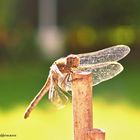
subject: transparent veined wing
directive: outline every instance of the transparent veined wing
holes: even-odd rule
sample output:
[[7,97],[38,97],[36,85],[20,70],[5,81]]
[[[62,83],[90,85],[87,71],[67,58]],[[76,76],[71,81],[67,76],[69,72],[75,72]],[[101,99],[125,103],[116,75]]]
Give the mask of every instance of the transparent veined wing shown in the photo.
[[80,58],[80,65],[94,64],[101,63],[116,61],[118,61],[125,57],[130,51],[130,48],[128,46],[124,45],[118,45],[111,47],[101,50],[94,52],[82,54],[78,54],[78,55]]
[[[105,62],[107,63],[102,63],[91,65],[84,66],[80,66],[76,69],[73,69],[73,72],[92,72],[93,74],[93,86],[94,86],[104,81],[111,79],[117,75],[122,71],[123,71],[123,67],[120,63],[116,62]],[[70,83],[67,84],[70,85]]]
[[57,84],[53,85],[52,85],[49,92],[49,98],[52,103],[58,108],[59,108],[59,109],[64,107],[69,101],[68,97],[66,96],[67,92],[66,92],[60,88]]

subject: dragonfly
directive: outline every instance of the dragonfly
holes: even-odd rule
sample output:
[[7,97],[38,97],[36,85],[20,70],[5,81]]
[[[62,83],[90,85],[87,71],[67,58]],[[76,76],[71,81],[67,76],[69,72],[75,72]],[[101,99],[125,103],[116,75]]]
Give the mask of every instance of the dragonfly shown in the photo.
[[47,80],[42,88],[29,105],[25,112],[24,117],[25,119],[29,117],[29,116],[32,111],[42,98],[48,91],[48,97],[49,99],[56,107],[61,108],[65,106],[69,101],[68,97],[72,88],[72,80],[71,75],[72,73],[89,72],[93,73],[93,86],[97,85],[102,82],[111,79],[123,71],[123,67],[118,61],[125,57],[130,51],[129,47],[125,45],[118,45],[107,48],[94,52],[79,54],[71,54],[66,57],[63,57],[55,61],[50,68],[49,74]]

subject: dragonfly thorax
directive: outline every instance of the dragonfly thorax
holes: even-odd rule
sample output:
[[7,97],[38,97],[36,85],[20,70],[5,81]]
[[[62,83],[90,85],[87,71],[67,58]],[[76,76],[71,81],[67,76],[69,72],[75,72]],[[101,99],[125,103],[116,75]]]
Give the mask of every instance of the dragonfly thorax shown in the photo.
[[70,73],[71,72],[71,68],[69,67],[64,63],[58,63],[56,64],[60,72],[64,74],[65,73]]

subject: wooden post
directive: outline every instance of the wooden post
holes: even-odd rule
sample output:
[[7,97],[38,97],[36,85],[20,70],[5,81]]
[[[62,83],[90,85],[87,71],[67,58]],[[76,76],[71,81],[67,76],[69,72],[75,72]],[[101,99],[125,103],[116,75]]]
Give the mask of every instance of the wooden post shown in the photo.
[[91,73],[87,73],[83,72],[85,73],[73,73],[72,76],[72,93],[73,111],[74,129],[74,140],[105,140],[105,133],[99,129],[93,129],[92,111],[92,87],[93,83],[92,79],[92,75]]

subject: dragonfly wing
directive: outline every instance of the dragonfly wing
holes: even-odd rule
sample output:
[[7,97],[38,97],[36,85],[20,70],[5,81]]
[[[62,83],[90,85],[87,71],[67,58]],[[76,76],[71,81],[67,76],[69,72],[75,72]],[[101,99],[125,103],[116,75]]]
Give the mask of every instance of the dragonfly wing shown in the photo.
[[80,58],[80,65],[92,64],[103,63],[107,62],[118,61],[125,57],[130,51],[130,48],[128,46],[124,45],[117,45],[115,46],[101,50],[94,52],[82,54],[78,54],[78,55]]
[[107,62],[105,63],[101,63],[92,65],[88,65],[84,67],[82,66],[80,66],[76,69],[72,71],[77,72],[92,72],[93,74],[93,84],[94,86],[104,81],[111,79],[117,75],[123,70],[123,66],[120,63],[116,62]]
[[68,97],[65,95],[65,91],[64,91],[56,84],[51,87],[53,88],[49,90],[51,91],[50,94],[51,95],[49,99],[50,99],[53,104],[58,108],[63,108],[69,101]]

